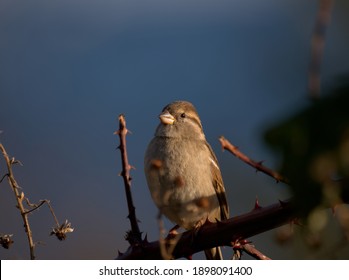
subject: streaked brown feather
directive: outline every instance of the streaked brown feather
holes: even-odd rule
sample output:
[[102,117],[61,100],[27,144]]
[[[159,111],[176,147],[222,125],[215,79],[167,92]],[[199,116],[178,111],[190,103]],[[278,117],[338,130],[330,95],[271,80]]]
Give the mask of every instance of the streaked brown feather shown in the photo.
[[229,218],[229,209],[228,204],[225,193],[225,190],[221,173],[219,168],[218,167],[218,161],[210,145],[206,142],[206,144],[210,152],[211,156],[213,160],[216,164],[216,167],[213,163],[211,166],[211,169],[213,181],[212,183],[214,187],[219,203],[221,212],[221,216],[220,218],[221,220],[225,220]]

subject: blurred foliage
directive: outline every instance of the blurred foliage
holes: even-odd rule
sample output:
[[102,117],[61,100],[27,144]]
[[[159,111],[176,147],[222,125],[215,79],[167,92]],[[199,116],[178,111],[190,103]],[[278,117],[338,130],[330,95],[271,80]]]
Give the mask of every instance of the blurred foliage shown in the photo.
[[[290,186],[299,214],[305,219],[317,214],[316,209],[336,205],[348,200],[348,191],[349,173],[349,76],[339,79],[336,86],[322,93],[322,97],[314,101],[305,109],[267,131],[265,135],[266,142],[277,153],[281,153],[282,161],[280,173],[290,179]],[[322,219],[315,218],[318,224]]]
[[[335,86],[323,92],[321,98],[312,101],[307,108],[299,112],[270,129],[265,134],[265,139],[268,144],[277,154],[283,156],[279,172],[290,180],[290,187],[298,214],[303,219],[302,224],[306,225],[301,231],[300,239],[295,242],[299,258],[349,259],[349,208],[347,204],[349,200],[349,75],[344,78],[339,79]],[[325,207],[332,207],[333,212],[324,210]],[[291,235],[287,230],[286,236],[283,231],[282,237]]]

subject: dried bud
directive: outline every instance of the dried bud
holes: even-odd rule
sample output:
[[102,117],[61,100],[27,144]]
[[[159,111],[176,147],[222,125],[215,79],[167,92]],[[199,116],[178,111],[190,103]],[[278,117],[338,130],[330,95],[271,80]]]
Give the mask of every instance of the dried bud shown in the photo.
[[69,224],[67,219],[61,226],[53,228],[50,234],[51,235],[56,235],[57,238],[62,241],[66,239],[66,234],[74,231],[74,228],[71,228],[71,224],[70,222]]
[[8,249],[9,249],[10,245],[12,245],[14,242],[11,237],[14,235],[12,234],[3,234],[5,235],[0,234],[0,244],[3,248]]

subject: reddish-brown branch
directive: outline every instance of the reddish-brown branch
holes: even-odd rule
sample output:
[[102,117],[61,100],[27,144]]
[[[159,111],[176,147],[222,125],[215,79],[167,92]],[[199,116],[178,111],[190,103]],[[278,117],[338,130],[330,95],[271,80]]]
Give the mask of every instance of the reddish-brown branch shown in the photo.
[[244,252],[251,256],[252,257],[258,260],[271,260],[271,259],[258,250],[251,242],[245,239],[243,240],[238,240],[234,242],[232,242],[231,246],[232,246],[234,250],[234,254],[233,258],[234,260],[236,259],[240,260],[242,255],[242,252]]
[[271,260],[270,258],[265,255],[257,249],[251,244],[247,243],[243,245],[242,246],[242,250],[248,254],[249,255],[256,259],[261,260]]
[[251,159],[240,151],[237,147],[232,144],[223,136],[222,135],[219,139],[223,149],[227,150],[233,154],[235,156],[249,165],[253,167],[257,170],[262,172],[272,177],[278,182],[283,182],[287,184],[289,183],[288,179],[282,176],[282,175],[275,171],[264,166],[263,166],[261,162],[257,162]]
[[[207,223],[202,226],[199,231],[194,234],[190,231],[185,232],[177,242],[176,246],[172,253],[173,258],[179,258],[189,256],[209,248],[220,246],[231,246],[231,242],[236,242],[275,228],[288,223],[295,218],[294,210],[291,202],[282,202],[266,207],[255,209],[249,213],[234,217],[222,222],[212,223]],[[151,242],[144,241],[136,246],[130,246],[128,250],[124,253],[119,255],[117,259],[162,259],[159,241]],[[252,254],[256,254],[258,250],[252,250],[251,246],[247,246],[244,250],[249,250]]]
[[128,161],[127,151],[126,144],[126,137],[128,130],[126,127],[126,122],[125,117],[121,114],[119,117],[119,130],[114,133],[120,136],[120,143],[119,147],[121,154],[122,170],[121,175],[124,181],[125,190],[129,214],[128,217],[130,221],[131,227],[131,232],[128,233],[128,238],[127,238],[131,245],[141,242],[141,233],[138,225],[138,221],[136,215],[135,207],[133,203],[132,195],[131,190],[131,181],[130,172],[131,166]]

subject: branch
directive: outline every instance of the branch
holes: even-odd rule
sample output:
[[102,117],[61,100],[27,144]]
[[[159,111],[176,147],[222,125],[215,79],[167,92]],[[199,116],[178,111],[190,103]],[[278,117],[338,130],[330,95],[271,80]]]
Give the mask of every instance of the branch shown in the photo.
[[113,133],[119,135],[120,140],[120,144],[118,148],[119,148],[121,153],[122,169],[121,176],[123,177],[124,183],[127,202],[129,214],[128,217],[130,221],[131,227],[131,232],[128,233],[127,238],[131,245],[136,244],[142,241],[141,238],[141,233],[138,225],[138,221],[136,216],[135,207],[133,203],[132,195],[131,190],[131,184],[130,169],[132,168],[128,161],[126,145],[126,136],[129,131],[126,127],[126,122],[125,117],[121,114],[119,117],[119,130]]
[[277,172],[262,165],[262,162],[257,162],[251,159],[240,151],[237,147],[232,144],[223,136],[222,135],[219,139],[223,149],[227,150],[233,154],[235,156],[249,165],[253,167],[258,171],[260,171],[272,177],[278,182],[282,182],[288,184],[289,184],[289,180],[281,175]]
[[256,247],[249,242],[250,241],[244,240],[240,246],[242,251],[245,252],[252,257],[259,260],[271,260],[271,259],[255,248]]
[[[247,243],[246,238],[276,227],[288,222],[292,217],[290,210],[289,202],[284,202],[267,208],[263,208],[257,205],[252,212],[226,221],[214,223],[207,223],[201,227],[199,231],[188,231],[182,234],[174,236],[170,235],[164,240],[160,235],[160,240],[150,243],[147,241],[147,237],[142,240],[134,207],[131,190],[131,178],[129,172],[132,167],[128,162],[126,143],[126,136],[128,132],[124,115],[119,115],[119,130],[115,132],[120,138],[120,143],[119,148],[121,152],[122,169],[121,176],[123,177],[128,208],[129,213],[128,217],[131,225],[131,231],[127,233],[126,239],[130,242],[130,247],[126,253],[119,253],[118,259],[162,259],[170,256],[174,258],[186,257],[203,250],[219,246],[231,246],[232,242],[236,245],[239,241],[244,240],[241,249],[254,257],[262,259],[268,258],[252,246]],[[232,146],[233,155],[234,154],[259,170],[266,172],[267,168],[264,167],[259,163],[254,162],[237,150],[238,149],[222,137],[220,139],[222,146],[229,150]],[[269,171],[277,181],[285,181],[282,176],[273,171]],[[272,216],[268,219],[269,223],[265,221],[267,215]],[[214,240],[210,237],[217,236]],[[279,215],[281,215],[281,222]]]
[[39,204],[37,205],[35,204],[31,204],[29,201],[29,199],[25,197],[24,199],[25,199],[27,203],[30,207],[34,207],[31,209],[26,211],[24,214],[28,214],[40,208],[41,206],[47,202],[47,200],[41,200]]
[[[16,181],[11,167],[15,164],[21,164],[20,161],[14,159],[9,157],[3,145],[0,142],[0,149],[3,155],[7,165],[8,172],[1,178],[0,183],[7,177],[9,183],[15,195],[17,203],[17,207],[21,214],[24,224],[24,226],[28,241],[30,250],[30,259],[35,259],[36,258],[34,250],[35,246],[33,239],[32,233],[29,222],[28,215],[41,207],[46,203],[47,204],[54,219],[56,223],[56,227],[52,231],[50,235],[56,235],[59,240],[63,240],[66,239],[66,234],[74,231],[70,224],[67,220],[60,226],[49,200],[42,200],[37,204],[31,203],[27,197],[26,197]],[[12,238],[11,240],[12,235],[5,235],[4,234],[5,238],[1,237],[0,240],[1,245],[6,248],[9,244],[13,243]],[[24,207],[24,200],[29,208],[29,210]]]
[[310,97],[315,100],[315,99],[319,98],[320,90],[320,72],[324,49],[326,30],[330,22],[332,10],[334,4],[334,0],[320,0],[319,5],[317,17],[314,28],[311,45],[311,58],[309,68],[309,79],[308,86]]
[[34,249],[35,245],[33,241],[32,233],[29,222],[28,218],[28,214],[26,210],[23,205],[24,195],[24,193],[19,191],[20,188],[15,179],[14,176],[12,169],[12,165],[16,163],[18,163],[14,158],[10,159],[3,145],[0,142],[0,149],[3,155],[7,165],[7,169],[8,171],[7,175],[8,181],[15,195],[15,197],[17,202],[17,206],[20,211],[24,224],[25,231],[26,233],[29,245],[30,253],[30,257],[31,259],[35,259],[35,253]]
[[[291,201],[280,202],[267,207],[262,207],[256,208],[249,213],[234,217],[224,221],[220,221],[216,223],[205,223],[197,232],[187,231],[182,234],[180,239],[176,242],[176,246],[172,252],[173,258],[179,258],[189,256],[209,248],[220,246],[231,246],[232,242],[238,242],[288,223],[296,218],[295,212]],[[120,253],[117,259],[162,259],[161,248],[159,241],[149,242],[145,239],[137,246],[130,246],[126,252],[122,254]],[[258,254],[258,250],[254,251],[252,246],[245,246],[244,251],[248,251],[252,254]],[[169,247],[173,237],[166,240]]]

